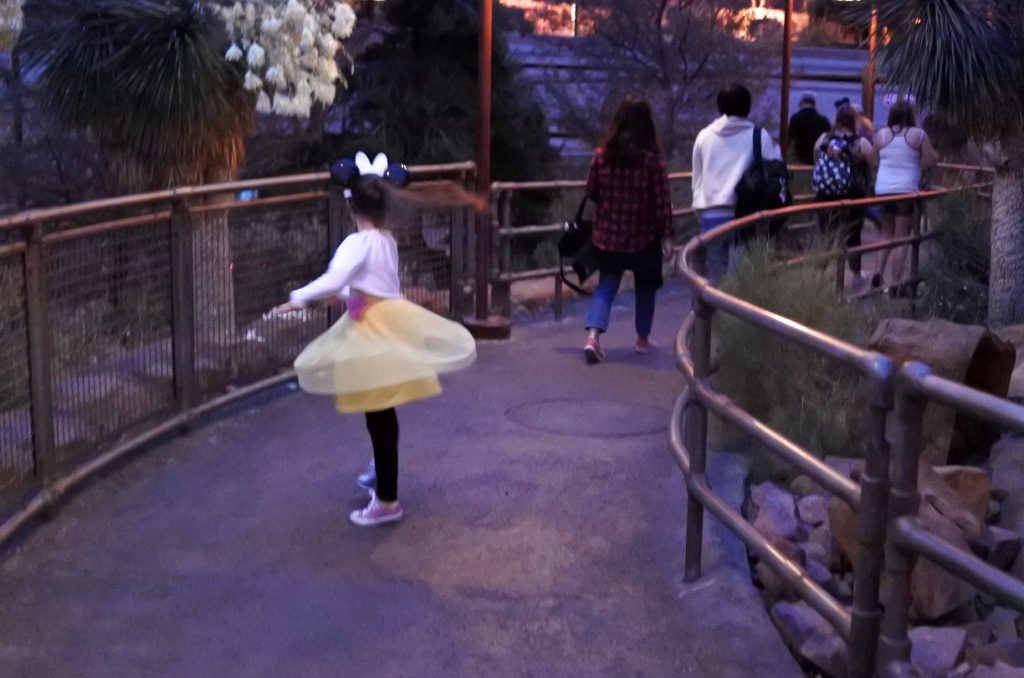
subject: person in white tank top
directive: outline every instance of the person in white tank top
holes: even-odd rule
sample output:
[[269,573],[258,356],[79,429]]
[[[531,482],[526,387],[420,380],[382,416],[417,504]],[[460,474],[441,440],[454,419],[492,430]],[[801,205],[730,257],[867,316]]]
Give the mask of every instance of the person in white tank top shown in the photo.
[[[873,142],[872,164],[877,170],[875,185],[876,196],[897,195],[917,192],[920,188],[922,171],[935,165],[938,158],[925,131],[917,126],[912,104],[901,100],[890,109],[887,126],[876,132]],[[882,208],[880,231],[883,240],[908,236],[915,211],[915,204],[912,200],[885,204]],[[902,281],[905,247],[882,251],[877,272],[872,279],[872,287],[880,286],[886,279],[886,268],[892,258],[891,275],[888,279],[897,284]]]

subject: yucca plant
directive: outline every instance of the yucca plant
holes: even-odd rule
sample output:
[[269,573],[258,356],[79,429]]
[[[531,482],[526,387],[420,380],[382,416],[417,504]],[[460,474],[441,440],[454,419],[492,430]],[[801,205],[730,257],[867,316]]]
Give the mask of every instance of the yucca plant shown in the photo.
[[929,109],[936,122],[947,129],[958,129],[982,143],[996,169],[992,206],[991,265],[988,320],[993,326],[1024,322],[1024,15],[1019,0],[872,0],[850,10],[865,22],[873,7],[888,37],[880,52],[880,70],[888,83],[915,97],[919,105]]
[[[228,180],[235,174],[243,159],[245,135],[254,122],[254,97],[243,86],[243,68],[224,59],[228,40],[218,16],[199,0],[29,0],[24,7],[24,29],[17,46],[29,72],[36,76],[45,110],[66,126],[86,130],[105,153],[120,191],[133,192]],[[196,288],[204,295],[205,303],[197,305],[196,323],[199,336],[209,341],[224,340],[233,334],[234,313],[227,215],[211,213],[197,225],[194,255]]]

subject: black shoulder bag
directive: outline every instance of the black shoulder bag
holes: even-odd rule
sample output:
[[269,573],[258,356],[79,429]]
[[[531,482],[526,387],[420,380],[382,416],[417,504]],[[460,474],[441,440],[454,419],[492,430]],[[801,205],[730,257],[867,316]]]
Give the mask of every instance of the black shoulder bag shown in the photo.
[[[580,294],[588,296],[592,293],[580,287],[593,271],[595,267],[593,263],[592,222],[583,218],[585,208],[589,195],[585,193],[580,203],[573,220],[564,223],[562,234],[558,243],[558,249],[560,257],[560,277],[565,285]],[[562,260],[573,259],[572,268],[579,278],[580,285],[574,284],[567,278]]]

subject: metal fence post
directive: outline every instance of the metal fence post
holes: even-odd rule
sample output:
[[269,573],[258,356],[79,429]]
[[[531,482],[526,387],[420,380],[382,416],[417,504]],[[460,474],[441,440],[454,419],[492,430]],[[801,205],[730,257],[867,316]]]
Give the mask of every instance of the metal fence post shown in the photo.
[[176,200],[172,206],[170,225],[171,231],[172,334],[173,379],[176,406],[179,411],[186,411],[195,403],[195,315],[194,311],[195,297],[195,283],[193,267],[193,227],[191,215],[185,200]]
[[893,367],[885,356],[876,356],[872,379],[870,433],[865,470],[861,478],[861,500],[858,509],[858,538],[860,549],[854,572],[854,585],[848,665],[851,678],[866,678],[873,676],[881,617],[879,594],[886,536],[889,465],[889,446],[885,435],[887,415],[892,408]]
[[[699,290],[693,290],[693,311],[695,320],[688,347],[693,362],[695,379],[704,380],[710,376],[710,360],[713,308],[701,300]],[[702,404],[696,401],[684,416],[684,440],[690,456],[690,477],[703,476],[706,471],[708,409]],[[688,582],[699,579],[701,572],[704,506],[688,491],[685,566],[684,580]],[[706,249],[702,247],[696,254],[695,269],[704,276],[706,266]]]
[[927,375],[929,370],[920,363],[908,363],[901,371],[898,381],[897,429],[890,506],[890,530],[886,554],[886,570],[889,580],[889,596],[886,602],[879,647],[878,665],[881,673],[899,673],[910,661],[911,644],[908,635],[908,618],[911,601],[911,575],[915,560],[914,554],[899,547],[895,539],[894,525],[903,516],[917,516],[919,501],[917,485],[918,462],[926,401],[908,388],[907,380]]
[[32,435],[33,439],[33,462],[35,476],[42,486],[48,486],[55,475],[55,439],[51,363],[53,352],[46,283],[46,258],[42,240],[43,232],[42,224],[34,223],[23,230],[26,247],[24,258],[24,272],[28,337]]

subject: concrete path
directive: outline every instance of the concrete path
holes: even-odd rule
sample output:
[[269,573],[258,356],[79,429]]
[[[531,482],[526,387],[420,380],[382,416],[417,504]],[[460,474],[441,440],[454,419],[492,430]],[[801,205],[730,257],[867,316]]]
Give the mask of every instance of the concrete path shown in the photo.
[[[483,345],[475,368],[448,378],[442,397],[401,408],[401,496],[408,518],[398,526],[376,529],[354,528],[346,515],[366,501],[352,481],[371,455],[362,418],[335,414],[331,401],[284,388],[253,400],[135,459],[81,491],[48,523],[38,526],[0,562],[0,677],[160,677],[707,676],[800,676],[750,584],[743,549],[709,518],[705,578],[691,586],[682,584],[685,498],[680,475],[667,450],[667,414],[681,382],[668,353],[633,355],[631,309],[617,310],[606,343],[610,362],[592,367],[582,363],[580,319],[517,326],[511,343]],[[661,300],[654,337],[667,348],[687,306],[686,294],[678,285],[668,287]],[[718,457],[713,481],[739,498],[743,471],[734,460]]]

